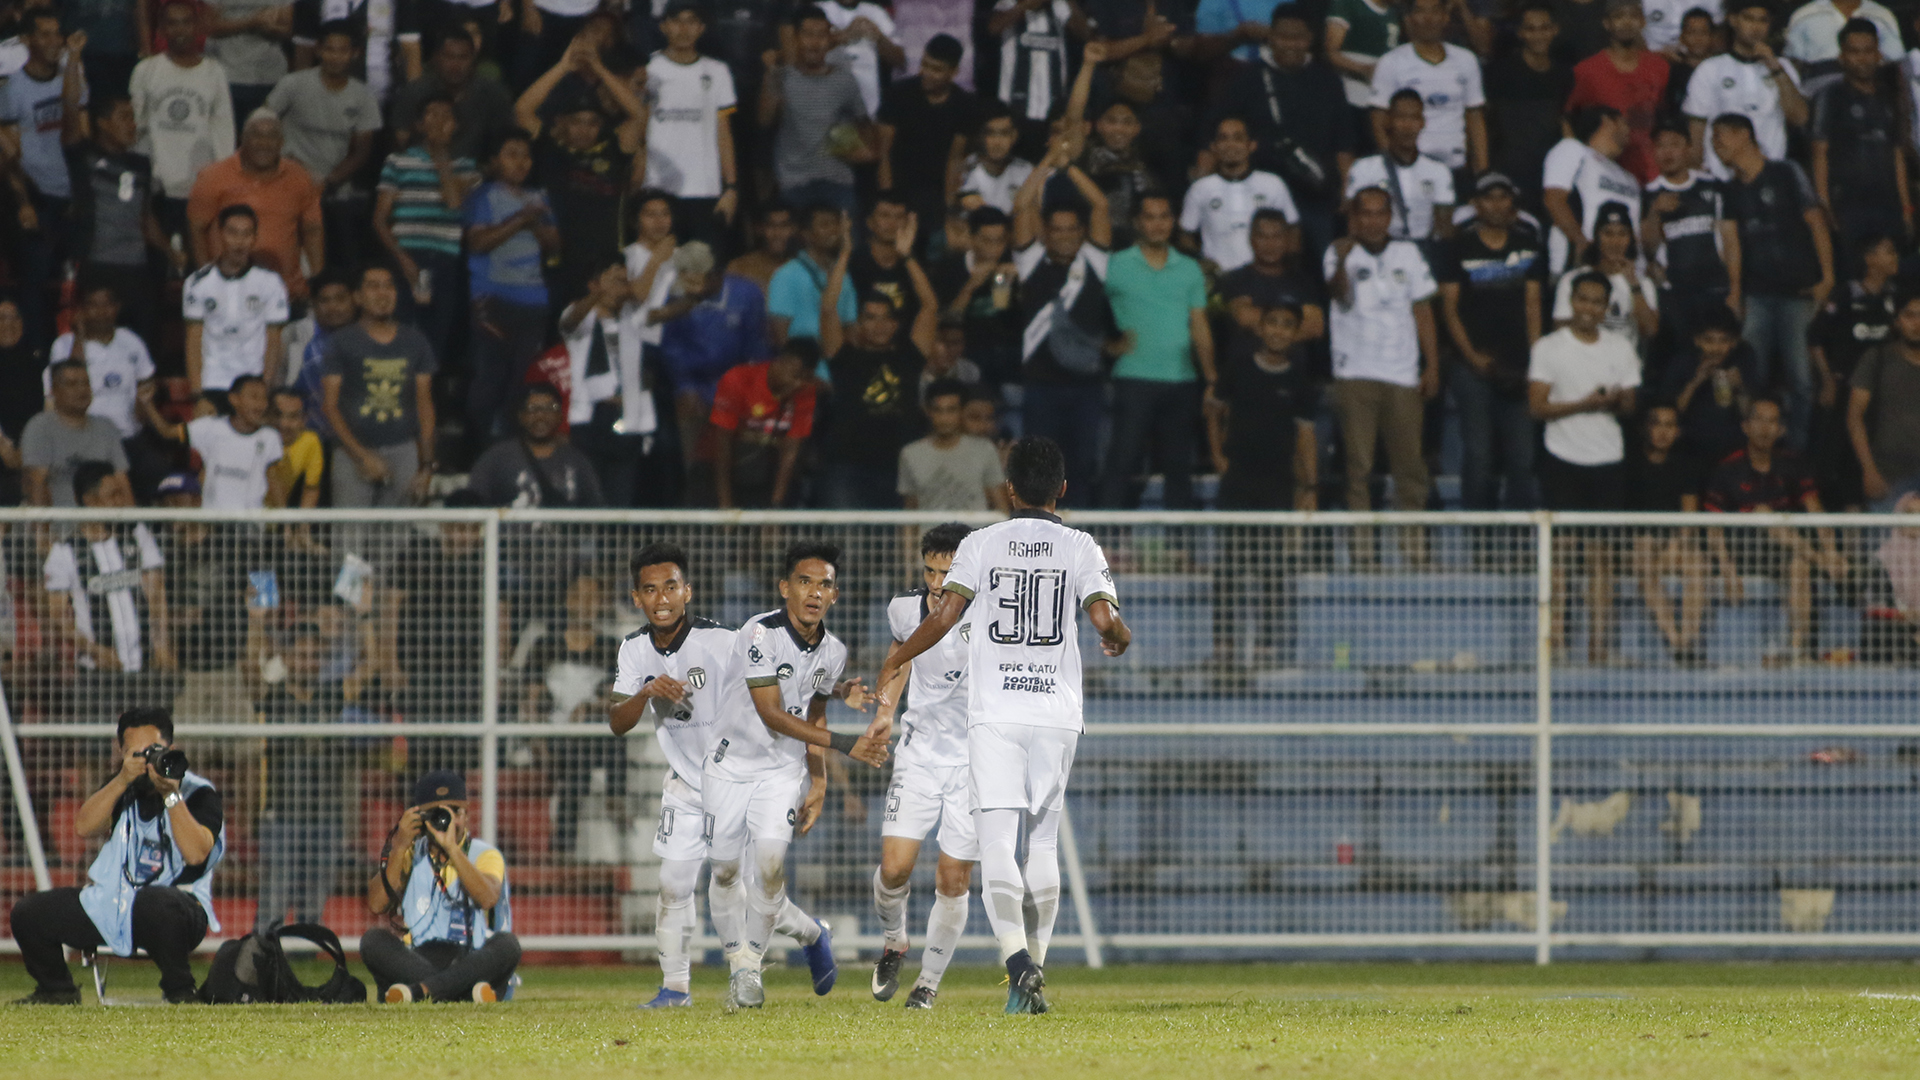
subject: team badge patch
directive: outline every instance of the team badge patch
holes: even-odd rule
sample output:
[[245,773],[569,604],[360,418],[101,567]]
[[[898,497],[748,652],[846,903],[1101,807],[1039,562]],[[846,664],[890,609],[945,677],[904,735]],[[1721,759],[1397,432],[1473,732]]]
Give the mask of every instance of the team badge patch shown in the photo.
[[813,674],[812,680],[814,692],[818,694],[824,693],[826,689],[827,673],[824,668],[817,668]]
[[702,689],[706,684],[706,673],[703,667],[695,667],[688,670],[687,677],[688,683],[695,689]]
[[960,626],[959,631],[961,639],[965,642],[970,642],[971,628],[971,623],[965,623]]

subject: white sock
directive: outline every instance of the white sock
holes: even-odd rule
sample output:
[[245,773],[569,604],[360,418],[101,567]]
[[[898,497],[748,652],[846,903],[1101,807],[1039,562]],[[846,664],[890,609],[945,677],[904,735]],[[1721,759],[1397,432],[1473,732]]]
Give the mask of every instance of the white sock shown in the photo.
[[875,909],[883,932],[885,949],[904,952],[909,948],[910,940],[905,927],[908,900],[910,892],[910,881],[895,889],[890,889],[884,885],[881,869],[876,868],[872,883]]
[[739,953],[743,942],[746,905],[746,886],[742,879],[739,862],[717,863],[713,864],[709,890],[709,909],[711,919],[723,945],[723,952],[731,966],[733,958]]
[[983,903],[1003,961],[1030,947],[1022,909],[1025,885],[1015,854],[1023,813],[1016,809],[978,810],[976,823],[981,852],[982,887]]
[[820,928],[816,920],[795,904],[790,897],[783,894],[780,908],[775,918],[773,933],[794,937],[804,944],[812,944],[819,939]]
[[690,988],[690,943],[698,923],[694,897],[701,862],[697,860],[665,860],[661,863],[656,921],[656,941],[663,986],[686,994]]
[[953,898],[937,893],[929,915],[926,940],[922,952],[922,967],[916,984],[936,990],[957,948],[958,941],[964,932],[969,916],[970,892]]
[[740,956],[734,966],[756,971],[761,967],[777,920],[785,904],[791,904],[785,895],[785,855],[788,844],[778,841],[756,841],[752,846],[753,880],[747,889],[747,912],[744,922],[744,941]]
[[1057,851],[1059,811],[1052,811],[1033,816],[1028,835],[1028,856],[1024,866],[1024,873],[1032,914],[1027,929],[1027,948],[1035,964],[1044,966],[1058,912],[1061,880]]

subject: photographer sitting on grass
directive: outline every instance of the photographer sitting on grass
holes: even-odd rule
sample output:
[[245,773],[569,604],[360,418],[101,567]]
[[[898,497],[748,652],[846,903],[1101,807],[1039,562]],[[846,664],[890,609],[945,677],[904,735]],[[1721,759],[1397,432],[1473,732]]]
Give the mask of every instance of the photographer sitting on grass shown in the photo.
[[185,754],[172,746],[174,727],[169,711],[156,707],[136,707],[121,714],[116,725],[115,749],[121,759],[117,773],[81,805],[74,824],[80,836],[106,838],[84,888],[58,888],[25,896],[11,910],[12,932],[37,989],[17,1004],[79,1004],[79,994],[66,963],[62,946],[129,956],[144,949],[161,971],[160,986],[168,1003],[197,1002],[189,956],[211,930],[220,931],[211,900],[210,877],[225,853],[222,796],[207,779],[189,771]]
[[522,951],[513,933],[504,858],[494,846],[469,834],[466,783],[462,773],[440,769],[422,776],[414,785],[411,805],[403,814],[388,841],[381,871],[368,880],[367,897],[372,913],[388,915],[393,928],[375,927],[362,936],[360,950],[363,963],[374,976],[382,999],[388,1003],[469,1000],[490,1004],[506,992]]

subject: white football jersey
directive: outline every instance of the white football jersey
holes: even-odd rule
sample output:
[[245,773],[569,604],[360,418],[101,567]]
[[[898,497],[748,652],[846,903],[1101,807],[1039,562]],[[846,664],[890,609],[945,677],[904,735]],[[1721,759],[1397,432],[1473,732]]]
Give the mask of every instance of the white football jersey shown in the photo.
[[1018,510],[1011,519],[971,532],[960,544],[945,587],[973,601],[957,629],[968,645],[969,724],[1020,724],[1082,730],[1082,669],[1078,638],[1078,612],[1100,598],[1117,605],[1117,596],[1104,554],[1089,534],[1063,525],[1058,517],[1039,510]]
[[[898,746],[898,762],[933,767],[953,767],[967,764],[968,646],[957,625],[938,642],[911,662],[911,672],[904,696],[902,722],[904,732]],[[893,640],[904,643],[928,615],[928,589],[922,588],[898,594],[888,604],[888,618]]]
[[830,697],[845,668],[849,653],[839,638],[824,630],[818,643],[809,646],[797,635],[784,608],[747,619],[735,637],[742,688],[738,706],[722,714],[704,766],[715,776],[734,781],[754,780],[766,775],[805,768],[807,744],[773,732],[761,721],[748,692],[754,687],[779,686],[782,706],[789,714],[804,720],[815,697]]
[[649,701],[642,718],[654,724],[655,736],[675,776],[697,791],[701,789],[704,759],[715,738],[714,733],[722,717],[751,706],[740,671],[734,631],[704,618],[688,617],[676,637],[664,650],[656,645],[647,626],[628,636],[620,645],[613,694],[630,698],[656,677],[668,676],[686,684],[690,693],[679,704],[656,698]]
[[243,374],[264,374],[268,327],[289,321],[289,299],[280,275],[254,265],[235,278],[227,278],[216,263],[210,263],[187,278],[183,293],[183,314],[185,321],[201,323],[202,385],[194,390],[228,391],[232,382]]

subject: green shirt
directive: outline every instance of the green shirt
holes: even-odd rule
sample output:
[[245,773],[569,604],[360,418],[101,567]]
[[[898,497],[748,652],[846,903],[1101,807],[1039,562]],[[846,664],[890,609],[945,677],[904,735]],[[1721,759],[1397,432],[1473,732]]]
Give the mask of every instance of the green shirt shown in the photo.
[[1341,23],[1348,29],[1341,46],[1341,52],[1373,59],[1385,54],[1400,43],[1398,13],[1390,8],[1382,8],[1366,0],[1330,0],[1327,21]]
[[1104,284],[1119,331],[1135,334],[1133,350],[1119,359],[1112,372],[1112,377],[1169,382],[1191,382],[1198,378],[1192,352],[1190,313],[1207,305],[1205,277],[1197,261],[1169,247],[1164,268],[1155,271],[1136,245],[1111,256]]

